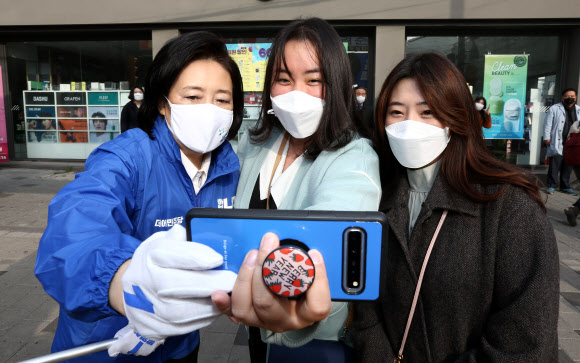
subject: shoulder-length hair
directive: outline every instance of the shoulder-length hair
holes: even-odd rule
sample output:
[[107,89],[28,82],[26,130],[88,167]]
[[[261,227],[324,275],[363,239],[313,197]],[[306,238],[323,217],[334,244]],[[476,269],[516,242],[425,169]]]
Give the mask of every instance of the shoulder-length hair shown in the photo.
[[485,144],[482,133],[480,116],[473,104],[473,100],[464,77],[451,61],[441,54],[435,53],[426,53],[408,57],[401,61],[388,76],[382,87],[376,108],[375,130],[378,137],[377,151],[381,160],[381,177],[388,183],[396,183],[397,177],[404,169],[395,158],[389,145],[385,130],[385,122],[389,101],[394,88],[400,80],[407,78],[414,79],[422,95],[435,118],[450,129],[452,135],[448,145],[441,158],[441,172],[448,184],[455,190],[474,201],[483,203],[495,200],[504,192],[505,187],[493,194],[485,194],[475,188],[474,184],[490,185],[495,184],[511,184],[522,188],[545,209],[538,187],[530,174],[521,168],[498,160],[492,156]]
[[228,135],[228,140],[236,136],[242,121],[244,108],[242,79],[238,66],[230,57],[225,45],[215,34],[204,31],[183,34],[168,41],[157,54],[148,72],[145,82],[145,88],[144,99],[138,113],[139,126],[153,139],[152,131],[155,121],[159,114],[159,107],[166,103],[165,98],[184,68],[194,61],[201,60],[211,60],[217,62],[230,74],[233,88],[232,96],[233,102],[233,122]]
[[278,119],[273,115],[267,113],[273,106],[270,98],[272,86],[279,76],[281,69],[287,69],[285,54],[285,46],[290,40],[310,42],[317,57],[321,72],[325,105],[319,126],[308,142],[305,153],[307,157],[314,158],[322,151],[343,147],[353,139],[357,132],[357,125],[354,120],[354,93],[352,89],[352,77],[350,64],[346,51],[338,34],[328,23],[319,18],[309,18],[294,21],[279,32],[272,44],[266,70],[264,87],[262,97],[262,107],[257,127],[250,131],[252,141],[258,143],[264,142],[269,138],[274,127],[284,128]]

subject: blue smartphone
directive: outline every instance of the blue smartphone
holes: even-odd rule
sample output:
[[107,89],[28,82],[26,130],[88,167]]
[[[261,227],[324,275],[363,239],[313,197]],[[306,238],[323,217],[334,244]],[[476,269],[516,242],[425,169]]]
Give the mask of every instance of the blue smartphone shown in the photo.
[[332,300],[339,301],[366,300],[376,300],[379,295],[380,280],[381,250],[387,246],[387,220],[385,214],[377,212],[307,211],[193,208],[186,215],[186,225],[188,240],[205,244],[224,256],[224,264],[218,268],[238,272],[245,256],[250,249],[258,249],[263,235],[268,232],[273,232],[281,239],[281,246],[285,244],[283,240],[299,241],[299,246],[319,250],[325,261]]

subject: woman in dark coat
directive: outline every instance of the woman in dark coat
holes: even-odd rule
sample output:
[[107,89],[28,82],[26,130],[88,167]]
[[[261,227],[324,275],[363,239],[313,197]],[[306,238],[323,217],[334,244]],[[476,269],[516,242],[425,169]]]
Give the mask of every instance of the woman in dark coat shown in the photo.
[[[388,248],[384,249],[381,296],[376,302],[356,303],[351,333],[360,362],[392,362],[401,354],[403,362],[555,362],[558,358],[557,332],[559,289],[559,267],[556,241],[536,184],[523,170],[495,159],[487,150],[482,137],[481,118],[475,108],[464,78],[453,64],[441,54],[419,54],[403,60],[386,79],[377,103],[375,126],[379,138],[377,147],[381,160],[383,191],[382,209],[387,215],[390,227]],[[412,305],[426,256],[438,225],[442,225],[427,260],[414,311]],[[408,336],[401,350],[409,319]]]
[[123,107],[121,115],[121,133],[129,129],[136,128],[138,127],[137,113],[142,102],[144,95],[143,89],[140,87],[133,87],[128,97],[131,101],[129,102]]

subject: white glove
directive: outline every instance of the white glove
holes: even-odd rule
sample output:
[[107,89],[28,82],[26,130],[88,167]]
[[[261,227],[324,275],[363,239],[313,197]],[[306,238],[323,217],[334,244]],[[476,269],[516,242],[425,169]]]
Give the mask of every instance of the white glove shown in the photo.
[[[223,270],[210,270],[223,264],[223,257],[208,246],[194,242],[186,242],[186,231],[184,227],[177,225],[168,231],[156,233],[143,242],[136,250],[129,265],[122,278],[125,311],[129,322],[128,326],[131,330],[156,343],[148,353],[144,354],[143,348],[137,348],[139,355],[145,355],[150,353],[169,336],[173,336],[187,334],[211,324],[221,314],[212,302],[210,296],[215,291],[231,291],[237,276],[235,272]],[[135,335],[126,333],[109,349],[109,353],[114,352],[127,354],[136,348],[135,344],[131,345],[130,341],[136,342]]]
[[119,339],[114,344],[109,347],[108,351],[109,357],[116,357],[119,353],[128,354],[133,354],[137,356],[147,356],[157,348],[161,344],[163,344],[164,340],[160,341],[156,341],[151,339],[148,339],[135,332],[127,325],[116,333],[114,337]]

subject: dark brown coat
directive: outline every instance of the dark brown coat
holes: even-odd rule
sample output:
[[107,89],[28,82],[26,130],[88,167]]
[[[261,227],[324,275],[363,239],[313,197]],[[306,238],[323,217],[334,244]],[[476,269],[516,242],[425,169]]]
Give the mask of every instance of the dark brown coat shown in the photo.
[[[428,246],[444,209],[449,211],[433,250],[424,277],[421,293],[404,352],[404,362],[556,362],[558,358],[557,329],[559,298],[559,262],[554,232],[546,215],[534,201],[520,188],[509,186],[498,200],[485,204],[477,203],[457,194],[439,174],[424,204],[409,241],[408,180],[403,178],[393,195],[382,202],[391,227],[387,249],[383,252],[382,295],[378,302],[356,304],[351,332],[359,362],[392,362],[399,350],[418,277]],[[497,191],[499,186],[481,187],[487,194]]]

